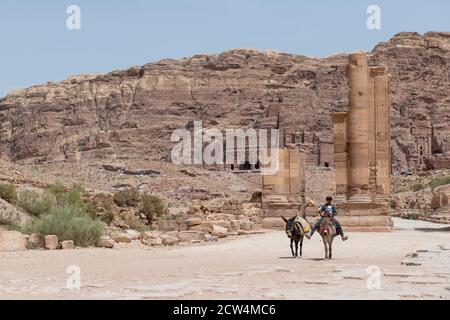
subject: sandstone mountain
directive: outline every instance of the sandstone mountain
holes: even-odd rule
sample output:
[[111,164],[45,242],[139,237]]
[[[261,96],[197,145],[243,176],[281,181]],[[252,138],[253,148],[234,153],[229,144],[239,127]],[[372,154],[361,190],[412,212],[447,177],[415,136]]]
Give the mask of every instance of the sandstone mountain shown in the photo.
[[[200,55],[178,60],[169,59],[107,74],[75,76],[58,83],[49,83],[13,92],[0,100],[0,148],[3,159],[24,164],[101,160],[110,161],[168,161],[171,147],[170,136],[174,129],[189,127],[193,120],[202,120],[205,127],[231,128],[236,127],[252,127],[258,119],[263,118],[272,105],[280,106],[283,123],[288,126],[295,126],[325,139],[331,135],[332,124],[329,114],[334,111],[346,111],[348,91],[345,74],[347,59],[345,54],[319,59],[272,51],[261,52],[253,49],[237,49],[214,55]],[[390,86],[391,101],[393,164],[394,170],[406,170],[408,158],[414,153],[415,143],[410,129],[411,121],[428,119],[437,129],[442,144],[450,146],[450,33],[431,32],[424,35],[413,33],[401,33],[375,47],[370,62],[388,65],[391,77]]]

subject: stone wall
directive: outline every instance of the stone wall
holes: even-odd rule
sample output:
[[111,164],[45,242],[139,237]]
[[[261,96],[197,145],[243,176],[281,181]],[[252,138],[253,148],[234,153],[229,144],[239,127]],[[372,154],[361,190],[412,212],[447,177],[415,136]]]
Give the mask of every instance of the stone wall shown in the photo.
[[305,155],[296,149],[278,149],[279,157],[279,166],[277,174],[273,175],[267,175],[263,166],[262,187],[262,205],[264,221],[262,225],[266,228],[279,228],[285,226],[280,216],[286,216],[303,215],[305,199]]

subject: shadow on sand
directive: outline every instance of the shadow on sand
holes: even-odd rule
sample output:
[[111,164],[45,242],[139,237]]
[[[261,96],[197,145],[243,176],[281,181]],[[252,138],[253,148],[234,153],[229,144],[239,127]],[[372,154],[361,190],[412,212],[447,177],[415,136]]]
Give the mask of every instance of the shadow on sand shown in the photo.
[[423,227],[421,228],[414,228],[414,230],[425,232],[446,232],[450,231],[450,227],[436,228],[429,228]]
[[284,260],[295,259],[299,259],[309,261],[323,261],[327,259],[321,258],[312,258],[296,257],[290,256],[288,257],[279,257],[279,259]]

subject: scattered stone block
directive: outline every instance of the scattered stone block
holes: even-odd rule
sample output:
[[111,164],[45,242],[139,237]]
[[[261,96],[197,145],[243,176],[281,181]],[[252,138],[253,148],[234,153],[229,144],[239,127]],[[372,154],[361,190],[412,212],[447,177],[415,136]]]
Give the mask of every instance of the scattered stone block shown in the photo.
[[97,242],[96,246],[102,248],[113,248],[114,246],[115,241],[108,236],[101,236],[99,240]]
[[219,241],[218,240],[219,238],[217,236],[209,235],[205,235],[204,237],[204,241],[209,242]]
[[68,241],[62,241],[61,244],[61,248],[65,250],[75,249],[75,246],[74,241],[70,240],[66,240]]
[[161,220],[159,221],[158,222],[158,230],[161,231],[178,231],[178,224],[176,220]]
[[197,241],[201,240],[204,236],[204,232],[194,231],[183,231],[178,233],[178,239],[182,242],[188,242]]
[[131,243],[133,239],[132,238],[129,234],[125,233],[118,233],[114,238],[116,242],[121,243]]
[[247,230],[247,231],[252,229],[252,227],[253,223],[249,221],[242,221],[240,225],[240,229],[243,230]]
[[159,238],[152,239],[150,243],[151,246],[161,246],[163,243],[162,239],[158,237]]
[[228,229],[225,228],[217,225],[213,225],[213,229],[211,233],[214,236],[216,236],[220,238],[224,238],[228,236]]
[[200,225],[202,224],[202,219],[200,218],[190,218],[185,220],[186,225],[189,227]]
[[231,222],[231,229],[234,230],[239,230],[241,227],[241,222],[238,220],[233,220],[229,221]]
[[253,225],[252,223],[251,230],[261,230],[263,225],[258,223],[254,223]]
[[164,235],[164,236],[161,237],[162,243],[163,245],[168,246],[173,246],[178,244],[179,243],[179,239],[174,237]]
[[0,252],[3,251],[25,251],[27,248],[27,238],[21,233],[17,231],[8,231],[0,230]]
[[215,221],[212,223],[211,224],[212,227],[214,225],[222,227],[228,230],[231,229],[231,222],[229,221],[219,220],[220,221]]
[[27,240],[27,248],[30,249],[45,249],[45,240],[44,236],[35,234],[33,234],[29,236]]
[[140,238],[141,233],[135,230],[129,229],[128,228],[125,232],[130,236],[132,240],[136,240]]
[[46,236],[45,237],[45,248],[48,250],[54,250],[58,249],[59,245],[58,239],[56,235],[48,235]]
[[155,231],[146,231],[142,233],[141,232],[140,239],[154,239],[158,237],[159,237],[160,233]]

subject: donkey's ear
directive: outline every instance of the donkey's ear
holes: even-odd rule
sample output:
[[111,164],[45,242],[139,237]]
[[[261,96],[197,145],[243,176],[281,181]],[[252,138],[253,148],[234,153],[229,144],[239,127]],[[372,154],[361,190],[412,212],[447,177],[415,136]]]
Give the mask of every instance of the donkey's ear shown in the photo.
[[293,217],[292,216],[292,220],[296,220],[294,219],[298,218],[298,215],[297,215]]
[[287,219],[282,216],[281,217],[285,223],[286,221],[287,223]]

